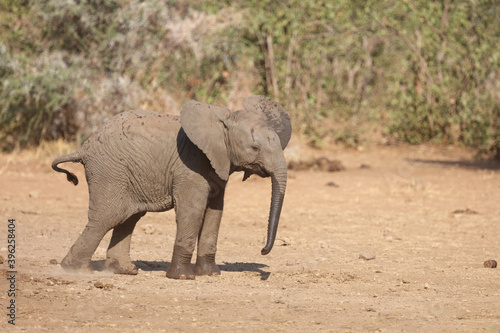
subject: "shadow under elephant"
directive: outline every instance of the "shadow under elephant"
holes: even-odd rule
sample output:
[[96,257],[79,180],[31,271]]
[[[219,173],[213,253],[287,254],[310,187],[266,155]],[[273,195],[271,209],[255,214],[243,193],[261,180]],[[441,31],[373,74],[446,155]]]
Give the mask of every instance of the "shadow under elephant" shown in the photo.
[[[254,272],[260,274],[260,280],[266,281],[270,277],[271,273],[262,269],[270,266],[258,263],[236,262],[231,263],[229,262],[224,262],[218,265],[220,270],[226,272]],[[144,261],[141,260],[133,262],[140,270],[150,272],[162,271],[166,272],[171,263],[167,261]],[[105,260],[96,260],[91,262],[92,267],[97,271],[103,271],[105,262]]]

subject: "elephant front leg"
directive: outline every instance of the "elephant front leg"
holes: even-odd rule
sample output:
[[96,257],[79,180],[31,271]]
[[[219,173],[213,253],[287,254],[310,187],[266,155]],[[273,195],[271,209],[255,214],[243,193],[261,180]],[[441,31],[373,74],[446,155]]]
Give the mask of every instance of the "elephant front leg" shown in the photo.
[[166,273],[167,277],[172,279],[189,280],[195,280],[195,275],[191,267],[191,260],[194,249],[194,245],[192,250],[183,246],[179,245],[174,245],[174,249],[171,263]]
[[139,213],[133,215],[113,229],[113,233],[107,252],[107,256],[104,268],[105,270],[109,270],[116,274],[136,275],[138,271],[137,267],[132,262],[130,258],[130,246],[132,234],[136,224],[141,217],[144,216],[144,213]]
[[217,242],[223,207],[223,203],[224,191],[222,190],[218,195],[218,196],[211,199],[207,208],[201,232],[199,236],[197,254],[197,258],[194,271],[196,275],[220,275],[221,273],[215,262],[215,258],[217,247]]
[[188,279],[195,279],[195,275],[191,267],[191,260],[196,244],[198,234],[202,224],[204,212],[206,208],[206,199],[199,201],[195,196],[190,200],[186,200],[182,201],[176,200],[177,204],[176,209],[176,218],[177,226],[176,237],[171,264],[168,269],[166,275],[168,278],[185,280]]

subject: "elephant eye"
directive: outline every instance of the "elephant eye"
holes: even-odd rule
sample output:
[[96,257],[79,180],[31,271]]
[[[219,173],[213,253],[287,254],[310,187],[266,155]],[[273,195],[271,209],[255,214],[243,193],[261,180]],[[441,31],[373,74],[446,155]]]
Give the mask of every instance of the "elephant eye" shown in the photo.
[[252,149],[255,151],[259,151],[260,149],[258,146],[254,145],[253,144]]

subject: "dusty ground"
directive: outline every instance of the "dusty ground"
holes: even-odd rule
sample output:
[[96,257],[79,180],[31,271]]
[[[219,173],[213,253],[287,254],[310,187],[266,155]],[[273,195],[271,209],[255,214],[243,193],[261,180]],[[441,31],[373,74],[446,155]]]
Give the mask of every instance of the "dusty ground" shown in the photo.
[[[73,275],[50,263],[51,259],[61,260],[86,223],[88,195],[85,181],[76,187],[66,181],[64,175],[53,172],[48,164],[55,155],[37,157],[0,155],[0,213],[1,219],[0,256],[7,258],[7,218],[16,218],[17,248],[16,302],[17,310],[15,329],[7,325],[6,263],[0,264],[2,275],[0,302],[2,310],[0,330],[37,332],[50,331],[95,332],[168,332],[261,331],[312,332],[316,331],[367,332],[500,332],[500,269],[483,268],[483,262],[488,259],[500,260],[500,165],[473,162],[471,154],[463,150],[426,147],[387,148],[375,146],[364,151],[336,150],[318,153],[341,160],[346,167],[346,171],[331,173],[309,171],[291,172],[277,242],[270,256],[260,256],[260,250],[264,243],[270,194],[270,180],[253,177],[242,184],[240,175],[233,175],[226,193],[226,205],[221,228],[217,261],[222,271],[221,277],[199,277],[194,281],[177,281],[164,278],[171,257],[175,228],[173,212],[148,214],[138,224],[132,242],[131,257],[141,269],[137,276],[120,276],[98,271],[91,275]],[[109,239],[108,234],[95,254],[93,264],[98,268],[102,264]],[[70,168],[83,180],[83,166],[69,164]],[[362,251],[377,257],[369,262],[358,258]]]

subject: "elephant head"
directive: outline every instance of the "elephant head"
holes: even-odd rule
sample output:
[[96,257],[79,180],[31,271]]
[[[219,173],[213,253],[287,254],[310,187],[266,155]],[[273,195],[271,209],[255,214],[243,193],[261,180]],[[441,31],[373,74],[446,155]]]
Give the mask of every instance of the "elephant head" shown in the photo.
[[289,116],[280,104],[264,96],[251,96],[244,101],[244,110],[233,112],[226,108],[215,106],[194,101],[189,101],[184,104],[181,110],[181,124],[189,139],[202,150],[209,160],[216,173],[225,182],[233,171],[245,171],[243,181],[253,174],[263,177],[272,177],[272,193],[268,225],[268,233],[266,245],[260,252],[264,255],[270,253],[275,240],[287,182],[287,169],[283,151],[291,137],[291,125]]

